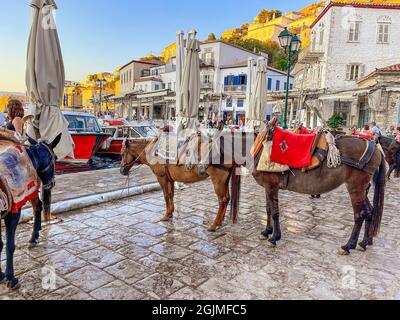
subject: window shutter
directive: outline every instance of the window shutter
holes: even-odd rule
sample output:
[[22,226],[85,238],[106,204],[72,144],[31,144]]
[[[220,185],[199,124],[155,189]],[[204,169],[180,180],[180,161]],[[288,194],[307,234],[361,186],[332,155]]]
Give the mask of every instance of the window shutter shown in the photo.
[[351,80],[351,65],[347,65],[346,76],[346,80]]
[[383,38],[384,43],[388,43],[389,41],[389,24],[386,24],[384,27],[384,40]]
[[224,80],[224,85],[227,86],[228,85],[228,81],[229,77],[225,77]]
[[360,75],[359,79],[363,79],[365,76],[365,69],[366,69],[364,64],[360,66]]

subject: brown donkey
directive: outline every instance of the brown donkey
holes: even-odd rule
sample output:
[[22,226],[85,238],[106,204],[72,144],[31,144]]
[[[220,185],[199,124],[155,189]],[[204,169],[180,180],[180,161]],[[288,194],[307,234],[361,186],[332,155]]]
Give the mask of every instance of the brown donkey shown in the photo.
[[[293,192],[311,195],[327,193],[345,184],[350,195],[354,213],[355,225],[349,242],[342,247],[341,254],[349,255],[351,250],[356,249],[362,226],[365,221],[365,234],[364,239],[359,245],[359,249],[365,251],[369,245],[373,245],[373,240],[378,234],[383,214],[384,198],[386,179],[386,166],[384,156],[379,149],[371,144],[372,155],[369,161],[362,167],[357,167],[366,150],[366,140],[349,136],[341,136],[336,138],[336,143],[342,158],[342,164],[335,168],[328,168],[327,161],[323,161],[322,167],[306,172],[299,170],[293,170],[284,174],[260,172],[255,169],[253,175],[258,184],[265,188],[267,201],[268,225],[260,238],[269,241],[274,247],[281,238],[279,199],[279,190],[288,190]],[[375,190],[373,205],[369,202],[368,193],[373,178]],[[268,140],[272,140],[274,127],[271,123],[266,128]]]
[[[217,215],[214,222],[208,230],[213,232],[220,228],[224,220],[228,205],[231,199],[231,215],[235,221],[237,214],[239,203],[240,183],[241,179],[240,175],[235,175],[236,169],[240,166],[233,164],[210,165],[206,167],[204,172],[199,171],[199,165],[194,165],[189,168],[182,165],[173,164],[153,163],[153,159],[148,159],[157,141],[157,138],[143,140],[131,141],[126,140],[121,151],[122,158],[120,171],[122,175],[128,176],[131,169],[137,162],[149,166],[157,178],[162,188],[166,203],[166,212],[161,221],[169,221],[173,216],[175,210],[174,205],[174,182],[189,183],[193,183],[203,181],[210,177],[219,201],[219,207]],[[229,190],[229,182],[231,182],[231,197]]]

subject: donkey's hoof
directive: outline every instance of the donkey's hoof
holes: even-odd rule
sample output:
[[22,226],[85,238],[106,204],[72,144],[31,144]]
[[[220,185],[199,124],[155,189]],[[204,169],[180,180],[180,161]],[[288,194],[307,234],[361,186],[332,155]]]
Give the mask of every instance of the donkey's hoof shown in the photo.
[[170,220],[172,217],[173,216],[165,215],[161,218],[162,223],[163,222],[167,222],[170,221]]
[[18,290],[20,287],[21,286],[17,278],[13,278],[13,279],[8,281],[7,286],[10,290]]
[[261,233],[259,237],[259,240],[264,241],[268,240],[270,238],[266,236],[262,233]]
[[269,246],[268,247],[272,248],[276,248],[277,246],[277,242],[271,239],[270,239],[265,243]]
[[0,272],[0,284],[2,284],[6,281],[6,277],[4,273],[2,272]]
[[210,232],[216,232],[218,229],[218,227],[214,225],[213,225],[209,227],[208,230]]
[[340,256],[348,256],[350,255],[350,251],[347,249],[342,247],[342,249],[341,247],[338,253]]
[[33,249],[37,247],[38,246],[38,242],[36,241],[30,241],[28,247],[28,249]]
[[365,252],[367,251],[367,247],[362,245],[363,244],[359,244],[356,249],[357,251],[361,252]]

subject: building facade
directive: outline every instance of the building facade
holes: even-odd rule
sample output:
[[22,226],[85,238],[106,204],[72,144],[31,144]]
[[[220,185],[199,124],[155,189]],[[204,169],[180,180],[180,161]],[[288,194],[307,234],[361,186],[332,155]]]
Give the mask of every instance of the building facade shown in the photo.
[[379,69],[398,64],[400,60],[400,44],[396,36],[400,30],[400,4],[372,3],[351,3],[350,7],[346,3],[336,2],[331,2],[321,13],[312,25],[312,35],[311,46],[301,54],[298,64],[295,69],[296,81],[296,87],[300,89],[301,103],[303,114],[303,121],[312,126],[324,124],[336,113],[342,116],[345,127],[361,127],[371,120],[380,121],[381,126],[388,125],[377,112],[372,112],[374,108],[366,102],[374,100],[367,97],[374,94],[371,90],[366,97],[359,94],[359,82],[367,76]]
[[[256,62],[261,56],[252,52],[222,41],[209,41],[200,44],[200,74],[201,88],[199,117],[204,120],[220,118],[237,123],[244,120],[246,107],[248,60],[252,59]],[[124,90],[123,74],[129,72],[127,68],[121,68],[121,96],[117,98],[117,103],[120,107],[117,113],[125,118],[130,118],[138,120],[170,120],[176,117],[176,58],[172,56],[166,64],[149,66],[142,69],[142,76],[136,79],[132,91]],[[284,91],[286,84],[286,73],[270,68],[267,75],[268,91]],[[272,106],[265,112],[271,115]],[[288,85],[293,88],[293,78]]]

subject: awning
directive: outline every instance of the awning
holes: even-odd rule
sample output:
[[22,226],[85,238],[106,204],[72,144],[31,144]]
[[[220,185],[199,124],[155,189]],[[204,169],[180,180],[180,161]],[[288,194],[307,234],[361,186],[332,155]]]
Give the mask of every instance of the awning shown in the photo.
[[141,94],[137,95],[138,100],[139,99],[155,97],[163,97],[168,95],[169,91],[170,90],[165,90],[163,91],[153,92]]
[[320,100],[334,100],[349,101],[353,101],[355,98],[353,91],[348,93],[333,94],[327,95],[322,95],[317,99]]

